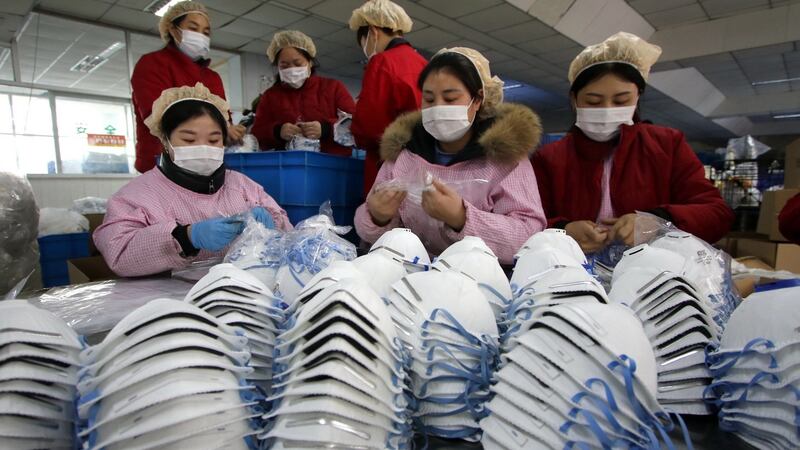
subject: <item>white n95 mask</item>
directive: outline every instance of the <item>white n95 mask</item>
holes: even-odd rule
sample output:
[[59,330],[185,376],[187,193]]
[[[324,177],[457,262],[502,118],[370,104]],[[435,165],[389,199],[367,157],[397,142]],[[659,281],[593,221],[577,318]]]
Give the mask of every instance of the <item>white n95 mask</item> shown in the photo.
[[472,121],[469,118],[469,109],[472,104],[472,100],[468,105],[442,105],[434,106],[422,109],[422,120],[425,130],[433,136],[437,141],[444,142],[452,142],[457,140],[464,136],[472,125]]
[[302,66],[300,67],[293,67],[279,70],[280,77],[281,81],[298,90],[310,76],[310,72],[308,66]]
[[180,43],[178,43],[178,48],[190,58],[195,61],[208,58],[210,48],[210,38],[204,34],[189,30],[181,29],[182,38]]
[[217,147],[209,145],[173,146],[170,142],[170,146],[173,151],[173,162],[179,167],[188,171],[204,176],[209,176],[215,172],[223,163],[224,151],[224,147]]
[[637,107],[633,106],[612,108],[577,108],[577,113],[576,126],[582,130],[586,136],[595,141],[602,142],[606,142],[617,136],[621,125],[633,125],[633,116]]

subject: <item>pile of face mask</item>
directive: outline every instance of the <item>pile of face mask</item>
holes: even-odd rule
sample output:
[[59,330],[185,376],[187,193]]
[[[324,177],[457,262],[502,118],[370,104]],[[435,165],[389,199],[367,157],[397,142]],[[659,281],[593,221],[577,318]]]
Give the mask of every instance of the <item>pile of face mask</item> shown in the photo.
[[800,431],[800,340],[797,327],[800,322],[800,309],[797,302],[800,297],[800,279],[776,284],[775,289],[764,290],[751,295],[733,312],[718,347],[709,352],[707,361],[715,380],[707,392],[707,398],[719,408],[720,428],[734,433],[758,449],[783,449],[796,448]]
[[[264,417],[270,422],[267,431],[261,435],[273,449],[326,447],[372,449],[407,448],[411,437],[411,429],[407,411],[406,387],[402,348],[385,304],[363,279],[363,275],[351,263],[337,262],[322,273],[303,294],[287,324],[287,330],[279,336],[276,348],[275,373],[272,398],[274,408]],[[320,291],[314,289],[329,285]]]
[[73,449],[75,423],[74,402],[78,377],[79,353],[83,347],[77,335],[64,322],[48,312],[37,308],[24,301],[0,301],[0,344],[4,350],[0,358],[0,448],[7,449],[27,448]]
[[651,343],[658,362],[658,399],[662,404],[679,413],[692,414],[710,414],[703,400],[703,392],[711,381],[711,375],[705,365],[704,350],[707,345],[717,343],[720,331],[713,319],[714,315],[703,296],[698,293],[693,284],[680,275],[686,266],[686,258],[674,252],[645,244],[628,250],[616,267],[609,296],[612,302],[624,305],[632,309],[642,323]]
[[499,335],[493,311],[477,283],[462,273],[448,270],[444,272],[432,271],[411,274],[394,284],[387,299],[393,322],[409,354],[410,391],[415,401],[412,409],[417,430],[424,435],[479,441],[481,431],[478,423],[487,413],[484,404],[489,398],[489,381],[497,361]]
[[640,322],[628,309],[620,306],[589,302],[557,305],[537,309],[533,314],[531,329],[517,335],[508,342],[492,390],[495,395],[486,408],[492,413],[480,423],[484,431],[482,445],[487,449],[548,448],[659,448],[659,436],[672,448],[667,433],[673,426],[668,414],[662,410],[656,399],[656,368],[654,355]]
[[203,310],[214,317],[221,323],[235,329],[237,333],[245,336],[248,340],[246,349],[251,355],[247,365],[254,369],[247,377],[247,381],[259,388],[263,397],[269,393],[272,376],[273,353],[276,336],[285,318],[284,310],[287,306],[279,299],[262,283],[250,273],[237,268],[230,264],[221,264],[212,268],[206,276],[199,280],[186,296],[185,301]]
[[586,260],[577,243],[562,230],[548,229],[531,237],[516,255],[516,262],[511,279],[513,299],[506,309],[504,325],[507,329],[503,339],[505,343],[514,336],[527,331],[534,323],[534,313],[539,309],[561,304],[592,302],[608,303],[605,290],[585,269]]
[[198,448],[220,448],[253,449],[256,430],[254,421],[263,410],[259,406],[261,400],[254,386],[248,385],[244,379],[254,370],[246,365],[251,355],[246,349],[248,340],[235,330],[197,307],[178,300],[160,299],[154,300],[132,312],[117,324],[100,344],[86,349],[81,355],[84,365],[78,387],[80,395],[78,413],[84,422],[79,434],[85,441],[85,449],[124,449],[128,450]]
[[427,270],[430,265],[430,261],[427,251],[418,237],[408,229],[400,228],[395,228],[383,234],[372,246],[368,254],[357,258],[352,263],[364,274],[370,285],[381,297],[386,297],[391,291],[391,286],[402,278],[411,273]]

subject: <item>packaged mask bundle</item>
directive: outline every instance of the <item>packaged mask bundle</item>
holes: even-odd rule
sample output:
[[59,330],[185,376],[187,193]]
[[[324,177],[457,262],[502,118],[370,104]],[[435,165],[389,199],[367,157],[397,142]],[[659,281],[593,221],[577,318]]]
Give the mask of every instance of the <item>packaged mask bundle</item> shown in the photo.
[[225,263],[230,263],[239,268],[249,272],[261,281],[269,289],[275,289],[275,280],[283,259],[284,253],[282,242],[284,233],[279,230],[267,228],[249,214],[245,220],[245,227],[240,236],[233,241],[223,261]]
[[304,151],[321,152],[321,144],[319,139],[313,139],[307,138],[301,135],[295,135],[286,145],[286,150],[295,150]]
[[0,297],[15,298],[30,275],[34,270],[39,259],[37,233],[40,217],[32,188],[26,178],[7,172],[0,171]]
[[347,147],[351,147],[355,146],[355,140],[351,132],[352,114],[346,113],[338,109],[337,111],[338,120],[335,122],[333,127],[334,141],[340,145]]

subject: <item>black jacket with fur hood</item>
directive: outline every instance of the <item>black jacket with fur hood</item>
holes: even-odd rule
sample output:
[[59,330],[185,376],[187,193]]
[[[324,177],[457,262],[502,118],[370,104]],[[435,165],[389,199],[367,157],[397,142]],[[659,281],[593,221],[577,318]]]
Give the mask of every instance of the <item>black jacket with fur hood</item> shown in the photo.
[[[511,165],[529,157],[539,144],[542,132],[540,119],[531,109],[519,104],[505,103],[497,106],[495,116],[473,122],[473,136],[464,149],[454,156],[448,165],[476,159],[485,158],[490,162]],[[380,153],[383,161],[395,161],[404,149],[418,155],[431,163],[435,163],[436,139],[423,128],[420,110],[399,116],[386,130],[381,140]]]

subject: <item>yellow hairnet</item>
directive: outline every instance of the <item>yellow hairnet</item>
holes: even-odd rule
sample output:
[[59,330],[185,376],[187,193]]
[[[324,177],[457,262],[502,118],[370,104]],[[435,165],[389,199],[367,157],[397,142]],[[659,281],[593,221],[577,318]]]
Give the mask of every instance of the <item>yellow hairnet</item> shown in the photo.
[[229,117],[229,106],[226,100],[210,92],[210,90],[201,83],[197,83],[194,87],[186,86],[171,88],[162,91],[160,97],[154,101],[150,115],[144,121],[145,125],[149,128],[151,134],[165,142],[168,137],[163,135],[161,127],[161,123],[163,116],[168,109],[177,103],[187,100],[196,100],[208,103],[214,106],[222,115],[227,120]]
[[169,42],[169,32],[170,26],[175,19],[191,13],[203,14],[210,22],[210,18],[206,7],[201,3],[193,1],[182,1],[172,6],[161,18],[159,22],[159,31],[162,41]]
[[355,31],[364,26],[373,26],[381,28],[389,28],[396,32],[408,33],[412,30],[413,22],[404,9],[395,3],[389,0],[370,0],[365,2],[362,6],[354,10],[349,21],[349,26],[351,30]]
[[588,68],[598,64],[615,62],[629,64],[635,67],[640,73],[645,81],[648,80],[651,67],[658,59],[662,52],[661,48],[644,40],[633,34],[625,32],[619,32],[601,43],[587,47],[574,59],[570,66],[568,74],[569,83],[573,83],[580,73]]
[[289,47],[305,50],[312,58],[316,58],[316,48],[312,39],[301,31],[293,30],[288,30],[275,33],[267,50],[267,55],[270,62],[275,63],[278,53],[283,49]]
[[495,115],[497,105],[503,102],[503,82],[499,77],[491,75],[489,61],[479,52],[470,48],[457,47],[442,49],[435,54],[433,59],[442,54],[447,53],[457,53],[467,58],[473,65],[476,69],[480,77],[483,88],[483,98],[481,107],[479,111],[479,116],[483,118],[492,117]]

